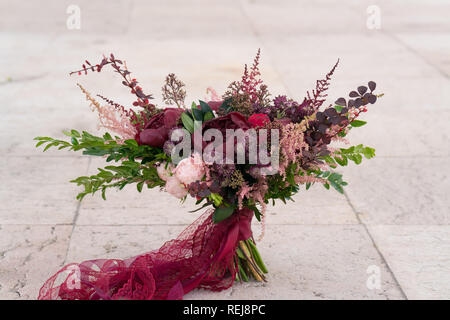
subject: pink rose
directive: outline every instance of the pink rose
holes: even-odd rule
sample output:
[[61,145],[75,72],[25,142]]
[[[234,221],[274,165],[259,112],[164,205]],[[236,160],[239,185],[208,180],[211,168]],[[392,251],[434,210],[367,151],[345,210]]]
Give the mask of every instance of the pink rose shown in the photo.
[[180,182],[176,176],[172,176],[167,179],[165,187],[166,191],[170,194],[180,199],[187,195],[188,191],[187,190],[181,182]]
[[181,160],[178,164],[175,170],[175,175],[178,179],[178,180],[186,185],[188,185],[191,183],[202,179],[205,174],[205,165],[201,157],[198,153],[194,153],[191,157]]

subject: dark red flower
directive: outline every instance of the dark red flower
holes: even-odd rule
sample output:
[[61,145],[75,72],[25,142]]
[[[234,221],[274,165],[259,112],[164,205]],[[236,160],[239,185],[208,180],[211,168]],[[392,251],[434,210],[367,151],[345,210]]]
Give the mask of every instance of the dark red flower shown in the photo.
[[270,123],[270,119],[268,115],[261,113],[257,114],[254,114],[249,117],[248,121],[250,124],[252,128],[258,127],[262,127],[268,123]]
[[[222,133],[223,145],[222,150],[224,158],[228,148],[230,144],[235,145],[237,141],[233,138],[227,140],[227,129],[232,129],[234,130],[241,129],[244,131],[250,129],[250,125],[244,115],[238,112],[231,112],[224,116],[212,119],[213,120],[208,121],[203,124],[203,135],[209,129],[217,129]],[[203,141],[203,148],[206,148],[207,145],[213,141]],[[234,150],[236,151],[236,147]]]
[[184,111],[183,109],[171,108],[166,108],[164,111],[158,114],[151,118],[142,131],[138,134],[137,141],[141,144],[148,145],[154,147],[158,147],[162,148],[164,144],[168,139],[169,132],[176,127],[181,116]]
[[[223,101],[211,101],[207,102],[207,103],[211,109],[212,110],[216,112],[217,112],[220,107],[223,103]],[[200,109],[201,109],[201,105],[197,105],[197,108]]]
[[212,110],[217,112],[220,106],[222,105],[223,101],[209,101],[208,104]]
[[203,131],[207,130],[212,128],[217,129],[224,133],[226,129],[241,129],[245,130],[250,128],[250,125],[244,115],[238,112],[231,112],[224,116],[218,117],[208,121],[203,124]]

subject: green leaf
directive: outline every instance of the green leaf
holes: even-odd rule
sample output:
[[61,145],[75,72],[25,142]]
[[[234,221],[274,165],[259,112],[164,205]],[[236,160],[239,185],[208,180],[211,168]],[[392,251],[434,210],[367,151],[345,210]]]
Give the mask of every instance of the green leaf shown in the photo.
[[144,183],[144,181],[142,181],[137,184],[137,188],[138,192],[142,192],[143,187]]
[[231,105],[232,99],[230,98],[226,98],[228,99],[225,99],[220,107],[224,112],[226,114],[232,111],[233,109],[232,103]]
[[341,112],[344,107],[342,106],[336,105],[333,107],[337,110],[335,111]]
[[208,112],[204,114],[203,121],[205,122],[210,120],[214,118],[214,114],[212,112]]
[[108,132],[104,134],[103,137],[104,140],[113,140],[113,139],[109,133]]
[[353,127],[360,127],[366,124],[367,123],[366,121],[358,120],[354,120],[349,124]]
[[370,159],[374,157],[375,155],[375,149],[369,147],[365,147],[362,152],[364,156],[368,159]]
[[323,172],[320,176],[324,178],[328,178],[326,177],[330,176],[331,172],[327,171],[325,172]]
[[354,157],[353,161],[358,165],[359,164],[362,162],[362,156],[360,154],[356,154],[352,157]]
[[39,141],[36,145],[36,147],[38,147],[43,144],[47,142],[48,141]]
[[342,156],[338,156],[334,157],[335,161],[340,165],[342,166],[346,166],[348,164],[348,160],[346,156],[344,155],[340,155]]
[[200,100],[199,102],[200,102],[201,109],[204,114],[209,113],[207,112],[211,112],[212,114],[212,110],[209,105],[205,102]]
[[226,207],[219,207],[215,209],[214,213],[212,218],[214,223],[218,223],[226,219],[232,215],[235,208],[233,207],[235,206],[230,206]]
[[124,143],[130,146],[138,148],[137,147],[139,146],[136,140],[132,139],[128,139],[130,140],[125,140]]
[[204,204],[200,207],[196,209],[189,211],[187,212],[192,213],[193,213],[198,211],[212,204],[208,202]]
[[[340,137],[344,137],[348,134],[344,131],[342,131],[338,133],[338,136]],[[351,129],[350,127],[349,129]]]
[[194,131],[194,122],[192,118],[185,112],[186,113],[182,113],[181,118],[184,128],[190,133],[192,134]]
[[73,129],[71,131],[71,136],[76,138],[80,138],[81,136],[79,132]]
[[343,189],[341,185],[334,181],[330,181],[330,185],[336,190],[340,193],[343,194]]
[[192,110],[194,121],[196,120],[197,121],[203,121],[203,115],[202,110],[198,109],[199,108],[196,108],[192,109]]

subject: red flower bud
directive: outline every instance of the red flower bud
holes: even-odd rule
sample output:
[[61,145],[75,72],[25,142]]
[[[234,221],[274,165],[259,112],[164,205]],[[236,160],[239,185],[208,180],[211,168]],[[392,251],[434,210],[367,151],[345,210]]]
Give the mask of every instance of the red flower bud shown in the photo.
[[259,113],[261,114],[255,114],[251,115],[248,119],[248,121],[253,128],[256,127],[262,127],[268,123],[270,123],[270,118],[265,114]]

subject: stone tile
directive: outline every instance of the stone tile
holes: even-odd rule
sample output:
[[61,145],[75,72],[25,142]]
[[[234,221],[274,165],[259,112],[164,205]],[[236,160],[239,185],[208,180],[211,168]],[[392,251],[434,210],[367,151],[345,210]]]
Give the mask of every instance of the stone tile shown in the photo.
[[203,210],[196,213],[188,212],[199,208],[195,206],[195,201],[190,197],[182,205],[179,200],[167,193],[157,189],[143,190],[142,194],[136,190],[135,186],[129,186],[120,191],[110,191],[106,193],[107,201],[105,201],[98,195],[91,197],[89,196],[84,199],[81,206],[77,224],[82,225],[158,225],[189,224],[195,220]]
[[[97,115],[89,111],[89,105],[80,91],[76,86],[74,81],[51,81],[45,78],[21,82],[14,82],[0,87],[0,92],[13,91],[15,97],[7,100],[0,100],[5,106],[5,114],[0,120],[0,133],[5,140],[0,146],[1,154],[14,155],[27,155],[40,156],[48,154],[67,155],[76,155],[66,151],[55,151],[51,150],[43,154],[42,149],[38,150],[35,147],[36,141],[32,140],[37,136],[49,136],[61,139],[67,139],[61,131],[76,128],[81,131],[85,129],[94,133],[98,123]],[[56,92],[64,92],[63,98]],[[63,77],[59,79],[68,78],[66,73]],[[16,99],[18,95],[22,99]]]
[[[83,200],[77,222],[80,225],[134,225],[191,224],[206,208],[195,213],[188,212],[199,208],[193,199],[189,198],[183,204],[165,192],[157,190],[146,190],[141,194],[134,190],[129,191],[111,192],[107,201],[103,201],[99,196],[92,198],[88,197]],[[307,193],[294,196],[295,202],[289,202],[285,205],[280,202],[274,206],[268,206],[266,224],[351,224],[357,222],[354,214],[346,199],[340,195],[333,195],[334,191],[319,190],[323,187],[318,186]],[[259,224],[255,220],[256,230],[260,229]]]
[[87,171],[88,159],[72,158],[15,157],[0,157],[1,164],[0,169],[1,177],[9,182],[0,188],[0,200],[2,204],[0,211],[0,224],[51,224],[72,223],[78,203],[75,199],[77,188],[68,181],[83,174]]
[[368,0],[354,1],[351,4],[355,12],[360,12],[366,15],[366,10],[369,5],[376,5],[380,8],[381,24],[381,30],[385,30],[389,32],[399,31],[413,34],[419,32],[427,32],[431,34],[435,32],[450,31],[450,25],[448,17],[450,6],[448,2],[444,0],[432,0],[428,1],[414,0],[402,0],[396,1],[382,0],[375,2]]
[[378,225],[376,226],[369,226],[369,230],[376,242],[379,249],[385,257],[386,261],[398,280],[405,293],[409,299],[450,299],[450,228],[448,225],[444,226],[428,225],[430,226],[408,226]]
[[[293,201],[288,201],[285,205],[281,201],[277,201],[275,206],[269,205],[267,211],[266,224],[282,224],[293,225],[298,224],[302,225],[352,224],[356,224],[357,220],[353,211],[346,198],[334,190],[326,190],[322,185],[313,185],[307,192],[303,187],[300,192],[293,197]],[[259,224],[255,222],[256,226],[256,231],[259,227]]]
[[[239,37],[247,35],[252,35],[252,31],[245,16],[242,13],[239,7],[238,1],[227,1],[226,3],[205,1],[205,0],[185,2],[185,1],[168,2],[164,1],[141,1],[136,2],[130,17],[130,25],[129,32],[135,35],[142,35],[159,39],[164,39],[181,38],[188,39],[201,37],[204,39],[216,38],[226,36]],[[147,21],[144,28],[140,22],[144,20]],[[147,19],[150,14],[153,19]]]
[[437,76],[436,70],[427,64],[419,57],[405,48],[395,40],[380,34],[362,35],[357,34],[351,35],[339,34],[337,35],[324,35],[319,37],[312,35],[302,35],[283,38],[274,38],[268,37],[264,39],[265,48],[269,53],[275,66],[279,71],[283,82],[291,92],[297,92],[302,95],[307,90],[315,87],[315,79],[322,79],[339,57],[340,65],[333,78],[333,84],[344,80],[357,79],[358,82],[373,80],[379,82],[379,79],[387,77],[405,80],[411,78]]
[[113,258],[124,259],[157,249],[162,246],[165,242],[177,237],[180,232],[186,227],[184,226],[83,226],[77,226],[74,229],[66,261],[66,263],[79,262],[86,260],[104,258]]
[[[283,5],[275,1],[265,1],[241,0],[242,6],[246,14],[250,19],[256,34],[265,36],[268,35],[278,37],[288,37],[294,35],[306,35],[317,34],[320,38],[323,34],[354,33],[360,33],[367,30],[366,23],[366,13],[365,9],[358,11],[353,10],[349,4],[330,1],[303,1],[300,3],[297,1],[283,1]],[[333,19],[327,19],[326,16],[333,11]],[[272,17],[269,19],[260,19],[268,16]]]
[[[259,244],[261,253],[270,271],[268,284],[236,284],[232,289],[218,293],[195,291],[188,295],[188,299],[265,299],[402,299],[401,295],[385,266],[373,247],[362,226],[355,225],[339,226],[279,226],[269,225],[266,237]],[[98,258],[125,258],[158,248],[163,242],[175,237],[183,227],[151,226],[77,226],[73,234],[67,262]],[[381,286],[379,290],[369,290],[366,285],[368,276],[367,267],[375,265],[381,269]]]
[[[337,226],[329,226],[268,226],[267,237],[258,246],[265,262],[269,269],[268,283],[262,284],[257,283],[237,284],[227,291],[212,294],[205,291],[195,291],[185,297],[188,299],[251,299],[396,299],[404,299],[387,268],[378,255],[362,226],[357,225]],[[367,270],[371,266],[380,268],[380,289],[368,289],[367,282],[370,275]]]
[[[448,58],[450,54],[450,29],[446,32],[434,32],[433,34],[425,33],[412,34],[408,33],[401,33],[395,34],[395,37],[416,52],[418,52],[424,59],[437,68],[448,77],[450,76],[450,59]],[[449,4],[447,11],[450,12],[450,6]]]
[[40,288],[43,284],[52,274],[53,270],[62,266],[65,257],[72,228],[71,226],[53,226],[19,225],[0,225],[0,299],[36,299]]
[[[111,3],[105,0],[93,1],[80,0],[75,4],[80,8],[81,28],[78,30],[68,30],[66,22],[70,15],[67,11],[69,6],[74,3],[66,1],[55,2],[53,1],[45,0],[38,3],[27,4],[14,1],[3,1],[0,6],[0,12],[6,13],[2,15],[1,29],[5,31],[12,32],[46,33],[65,34],[72,32],[85,33],[122,33],[126,31],[129,20],[127,14],[130,9],[130,3],[127,1],[118,1]],[[39,15],[33,15],[32,12],[39,12]]]
[[[364,127],[353,129],[347,137],[350,145],[356,145],[361,143],[376,149],[376,155],[382,157],[448,157],[450,154],[450,150],[447,146],[450,138],[446,129],[450,120],[450,109],[430,113],[421,111],[415,112],[400,112],[393,107],[388,100],[381,100],[379,105],[375,105],[366,113],[361,116],[360,119],[369,122]],[[361,168],[362,171],[366,168]]]
[[421,225],[450,224],[450,202],[447,193],[450,188],[450,183],[445,171],[440,169],[447,167],[449,163],[449,157],[427,158],[423,157],[407,158],[379,158],[375,157],[369,161],[364,161],[363,168],[359,168],[354,165],[347,167],[343,170],[345,179],[349,184],[346,188],[348,196],[363,222],[372,225],[382,224]]

